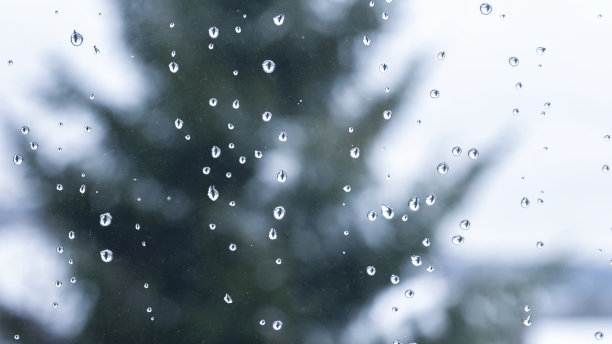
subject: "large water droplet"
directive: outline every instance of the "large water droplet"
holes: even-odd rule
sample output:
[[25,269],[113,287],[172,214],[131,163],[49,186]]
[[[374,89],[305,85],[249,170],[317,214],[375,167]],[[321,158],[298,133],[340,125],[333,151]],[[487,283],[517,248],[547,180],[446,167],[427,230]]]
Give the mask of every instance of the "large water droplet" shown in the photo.
[[73,240],[75,237],[75,232],[73,231],[69,231],[68,235],[69,239]]
[[274,208],[273,214],[275,219],[280,220],[284,217],[286,212],[284,207],[282,206],[278,206]]
[[229,304],[231,304],[233,301],[230,295],[226,293],[224,297],[224,301]]
[[604,165],[602,166],[602,170],[604,173],[608,173],[610,170],[610,166],[608,165]]
[[214,185],[210,185],[208,189],[207,195],[212,201],[216,201],[217,200],[219,196],[219,192],[218,191],[215,187]]
[[76,46],[80,46],[82,44],[83,40],[83,36],[75,30],[73,30],[73,32],[70,37],[70,42],[71,40],[72,45]]
[[217,38],[219,34],[219,29],[215,26],[213,26],[208,29],[209,36],[213,39],[215,39]]
[[108,263],[112,261],[113,259],[113,253],[112,251],[108,249],[103,249],[105,250],[100,251],[100,256],[102,261],[106,263]]
[[394,216],[394,210],[390,207],[384,204],[381,204],[381,212],[383,216],[387,219],[392,219]]
[[283,323],[282,321],[278,320],[277,320],[273,322],[272,326],[274,330],[278,331],[282,329]]
[[276,26],[280,26],[283,25],[285,18],[284,14],[279,14],[274,17],[273,16],[273,21]]
[[473,148],[468,151],[468,156],[472,159],[477,159],[479,156],[479,151],[475,148]]
[[420,266],[422,264],[422,260],[420,256],[416,255],[412,255],[411,257],[411,261],[414,266]]
[[274,240],[277,239],[277,232],[274,228],[270,228],[269,235],[268,235],[270,240]]
[[184,121],[179,118],[178,117],[175,121],[175,127],[178,129],[182,129]]
[[221,152],[220,148],[217,146],[213,146],[211,149],[211,154],[213,158],[218,158],[220,156]]
[[521,207],[526,208],[528,208],[530,204],[530,202],[527,197],[523,197],[521,200]]
[[434,194],[430,194],[426,196],[425,201],[427,206],[431,206],[435,203],[436,199],[436,196]]
[[264,62],[263,60],[262,67],[264,72],[269,74],[273,72],[274,72],[276,66],[274,61],[270,60],[265,60]]
[[360,151],[359,147],[354,147],[350,149],[350,156],[354,159],[355,159],[359,158],[360,152]]
[[419,197],[415,196],[413,196],[409,201],[409,206],[410,210],[415,211],[415,212],[419,210],[420,206],[420,201]]
[[518,82],[515,84],[515,88],[518,90],[522,89],[523,85],[522,86],[522,82]]
[[482,3],[480,6],[480,11],[483,15],[487,15],[491,13],[492,9],[492,6],[490,4],[486,3]]
[[371,276],[375,275],[376,271],[376,268],[373,266],[368,266],[366,269],[367,274]]
[[456,235],[452,237],[452,241],[455,245],[459,245],[463,243],[464,241],[464,237],[460,235]]
[[376,220],[377,216],[377,213],[373,210],[369,210],[367,214],[367,218],[371,221],[372,221]]
[[206,175],[208,175],[209,174],[211,169],[209,168],[211,167],[206,166],[204,168],[203,166],[202,173]]
[[513,66],[513,67],[518,65],[519,63],[519,59],[516,57],[510,57],[509,60],[508,59],[510,65]]
[[284,183],[286,181],[287,177],[287,175],[285,171],[284,170],[280,170],[277,174],[277,181],[281,183]]
[[23,159],[21,155],[20,154],[16,154],[13,156],[13,160],[14,164],[19,165],[23,162]]
[[174,73],[178,72],[179,68],[178,64],[176,62],[172,61],[173,62],[170,62],[168,66],[169,66],[169,70],[173,73]]
[[400,280],[399,276],[398,276],[394,274],[392,274],[390,278],[391,283],[393,284],[397,284],[401,281]]
[[443,163],[438,164],[437,169],[438,173],[443,175],[448,173],[449,169],[449,167],[446,162],[441,162]]
[[542,55],[545,53],[546,49],[545,47],[537,47],[536,51],[537,55],[541,56]]
[[101,226],[106,227],[107,227],[111,224],[112,220],[112,218],[111,214],[107,212],[108,213],[104,213],[99,216],[100,220],[99,222]]

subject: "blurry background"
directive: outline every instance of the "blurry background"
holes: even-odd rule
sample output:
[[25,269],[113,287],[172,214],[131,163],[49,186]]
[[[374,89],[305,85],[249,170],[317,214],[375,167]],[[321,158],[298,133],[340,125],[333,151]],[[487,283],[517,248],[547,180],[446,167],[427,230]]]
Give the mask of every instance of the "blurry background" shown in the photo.
[[[0,108],[0,280],[0,342],[53,343],[395,343],[561,343],[612,342],[610,177],[612,120],[610,47],[612,6],[609,2],[499,1],[483,2],[362,0],[226,1],[90,1],[24,1],[7,4],[0,13],[2,29]],[[271,74],[263,70],[265,59],[276,64]],[[112,250],[112,261],[103,262],[101,250]],[[111,225],[101,226],[101,214],[111,214]]]

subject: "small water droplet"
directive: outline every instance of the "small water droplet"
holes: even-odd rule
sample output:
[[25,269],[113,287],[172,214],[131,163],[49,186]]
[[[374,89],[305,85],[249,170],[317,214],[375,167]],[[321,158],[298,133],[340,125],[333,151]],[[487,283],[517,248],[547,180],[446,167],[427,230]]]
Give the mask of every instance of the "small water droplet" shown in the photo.
[[475,148],[471,148],[468,152],[468,156],[472,159],[477,159],[479,156],[479,151]]
[[170,28],[174,28],[175,27],[175,23],[174,22],[170,22],[169,25]]
[[215,39],[217,38],[219,34],[219,29],[215,26],[213,26],[208,29],[209,36],[213,39]]
[[287,132],[281,132],[278,137],[279,141],[284,142],[286,142],[288,137],[286,133]]
[[343,188],[344,191],[348,193],[349,192],[351,191],[351,186],[349,185],[345,185]]
[[427,206],[430,206],[434,205],[436,200],[436,196],[434,194],[430,194],[426,196],[425,201]]
[[610,170],[610,169],[609,165],[604,165],[602,166],[602,170],[604,173],[608,173]]
[[262,64],[263,71],[268,74],[274,72],[276,65],[274,61],[270,60],[264,60]]
[[452,237],[452,241],[455,245],[459,245],[463,243],[464,241],[464,237],[460,235],[456,235]]
[[536,247],[540,249],[544,247],[544,243],[542,241],[538,241],[536,244]]
[[14,337],[15,340],[19,340],[20,339],[20,335],[19,334],[15,334]]
[[80,46],[82,44],[83,40],[83,36],[75,30],[73,30],[73,32],[70,37],[70,42],[71,40],[72,45],[76,46]]
[[232,102],[232,106],[234,109],[238,109],[240,106],[240,101],[237,99],[236,99]]
[[369,6],[372,7],[374,7],[374,3],[375,4],[373,0],[372,0],[369,2]]
[[94,52],[95,55],[99,55],[100,53],[100,49],[95,45],[93,46]]
[[388,13],[387,12],[383,12],[381,13],[381,17],[383,20],[387,20],[389,17]]
[[208,47],[210,50],[214,49],[214,43],[209,43]]
[[431,243],[429,238],[424,238],[422,242],[423,246],[425,247],[429,247]]
[[169,66],[169,70],[173,73],[174,73],[178,72],[179,68],[178,64],[176,62],[172,61],[173,62],[170,62],[168,66]]
[[411,258],[411,263],[415,266],[421,266],[422,264],[422,260],[420,256],[416,255],[412,255]]
[[149,288],[149,284],[145,282],[143,286],[146,290],[147,289]]
[[214,185],[210,185],[208,189],[207,195],[212,201],[216,201],[217,200],[219,196],[219,192],[218,191],[215,187]]
[[527,197],[523,197],[521,200],[521,207],[526,208],[528,208],[530,204],[530,202]]
[[265,122],[269,122],[271,119],[272,115],[273,114],[267,111],[263,113],[262,114],[262,120]]
[[16,154],[13,156],[13,160],[14,164],[19,165],[23,162],[23,159],[21,155],[20,154]]
[[491,13],[492,9],[492,6],[490,4],[486,3],[482,3],[480,6],[480,11],[483,15],[487,15]]
[[241,28],[240,26],[236,26],[235,28],[235,32],[238,34],[242,33],[241,32]]
[[519,59],[516,57],[510,57],[508,61],[510,65],[514,67],[518,65],[519,63]]
[[521,82],[517,82],[515,85],[515,88],[518,90],[522,89],[523,86]]
[[384,111],[383,112],[383,117],[385,120],[389,120],[390,119],[392,115],[392,111],[390,110],[386,110]]
[[62,246],[58,246],[56,249],[57,252],[61,254],[62,254],[64,250]]
[[425,269],[427,270],[425,271],[432,272],[436,269],[431,265],[430,265]]
[[246,162],[246,157],[244,156],[240,156],[239,159],[239,163],[241,164],[245,164]]
[[449,170],[449,166],[445,162],[441,162],[443,163],[438,164],[437,169],[438,173],[443,175],[447,174]]
[[407,298],[412,298],[414,295],[414,291],[410,289],[408,289],[404,292],[404,296]]
[[523,321],[523,325],[527,327],[530,327],[532,325],[531,321],[531,317],[528,315]]
[[175,127],[178,129],[182,129],[184,121],[179,118],[176,118],[175,122],[173,123],[175,123]]
[[224,296],[224,300],[227,304],[231,304],[233,301],[230,295],[226,293]]
[[359,158],[360,152],[360,151],[359,147],[354,147],[350,149],[350,156],[354,159],[355,159]]
[[364,35],[362,41],[365,46],[369,46],[371,42],[370,38],[368,36]]
[[409,206],[410,210],[415,211],[415,212],[419,210],[420,206],[420,201],[419,197],[415,196],[413,196],[409,201]]
[[279,14],[273,17],[273,21],[276,26],[280,26],[283,25],[285,18],[284,14]]
[[75,232],[73,231],[69,231],[68,235],[69,239],[73,240],[75,237]]
[[405,222],[407,221],[409,217],[407,216],[409,215],[405,214],[402,216],[402,221]]
[[37,150],[38,147],[38,143],[36,142],[30,142],[30,148],[33,150]]
[[386,64],[380,64],[379,69],[380,72],[383,73],[384,73],[388,71],[388,65]]
[[394,307],[396,306],[392,307],[392,312],[398,312],[398,307]]
[[437,57],[439,60],[443,60],[445,59],[445,55],[446,55],[444,51],[440,51],[439,53],[438,51]]
[[255,158],[259,159],[263,157],[263,153],[261,151],[257,150],[255,150],[254,153]]
[[594,336],[596,340],[602,340],[604,336],[604,334],[602,332],[598,331],[599,332],[595,332]]
[[206,166],[204,168],[203,166],[202,173],[206,175],[208,175],[209,174],[211,169],[209,168],[211,167]]
[[606,141],[610,141],[611,137],[611,135],[606,135],[602,138]]
[[367,214],[367,218],[371,221],[372,221],[376,220],[377,216],[377,213],[373,210],[369,210]]
[[531,309],[529,305],[525,305],[524,307],[524,311],[526,312],[530,312]]
[[106,263],[108,263],[112,261],[113,259],[113,253],[112,251],[108,249],[103,249],[105,250],[100,251],[100,256],[102,261]]
[[268,234],[270,240],[274,240],[277,239],[277,232],[274,228],[270,228],[270,230]]
[[27,134],[28,134],[30,130],[29,131],[29,127],[25,126],[22,126],[20,130],[22,134],[26,135]]
[[400,280],[399,276],[398,276],[394,274],[393,273],[390,277],[390,280],[392,284],[397,284],[401,281]]
[[107,212],[108,213],[104,213],[99,216],[100,220],[99,222],[101,226],[106,227],[107,227],[111,224],[112,220],[112,218],[111,214]]
[[287,175],[285,171],[284,170],[280,170],[277,174],[277,181],[281,183],[284,183],[286,181],[287,177]]
[[543,106],[545,110],[546,109],[549,109],[551,105],[551,103],[549,102],[545,102]]
[[274,330],[278,331],[282,329],[283,323],[282,321],[278,320],[277,320],[273,322],[272,326]]
[[261,319],[259,322],[260,325],[263,326],[267,323],[266,322],[265,319]]
[[284,207],[282,206],[278,206],[274,208],[273,214],[275,219],[280,220],[284,217],[286,212]]
[[216,106],[218,101],[217,100],[216,98],[210,98],[209,100],[209,104],[211,107],[215,107]]
[[221,151],[219,147],[217,146],[213,146],[211,149],[211,155],[213,158],[217,158],[221,155]]
[[237,245],[233,243],[230,243],[229,247],[228,247],[230,251],[236,251],[237,247]]
[[439,98],[440,92],[438,90],[434,89],[433,88],[430,92],[430,97],[433,98]]
[[381,204],[381,214],[387,219],[392,219],[394,216],[394,210],[390,207],[384,204]]
[[518,108],[514,108],[512,112],[515,116],[519,114],[519,110]]
[[542,55],[545,53],[546,49],[547,48],[541,47],[537,47],[536,50],[537,55],[541,56]]
[[471,225],[471,222],[469,220],[465,219],[461,221],[460,221],[459,225],[461,229],[465,230],[469,230]]

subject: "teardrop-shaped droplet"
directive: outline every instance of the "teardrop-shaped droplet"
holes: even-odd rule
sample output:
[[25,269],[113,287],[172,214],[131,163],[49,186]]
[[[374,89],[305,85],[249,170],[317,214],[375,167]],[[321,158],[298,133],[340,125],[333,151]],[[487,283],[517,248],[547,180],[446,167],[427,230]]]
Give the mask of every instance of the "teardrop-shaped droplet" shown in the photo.
[[542,55],[545,53],[546,49],[545,47],[537,47],[536,50],[537,55],[541,56]]
[[284,183],[286,181],[287,177],[287,175],[285,171],[284,170],[280,170],[277,174],[277,181],[281,183]]
[[369,210],[367,214],[367,218],[371,221],[372,221],[376,220],[377,216],[377,213],[373,210]]
[[73,32],[71,35],[70,40],[73,46],[79,46],[82,44],[83,40],[83,36],[75,30],[73,30]]
[[379,69],[380,72],[383,73],[384,73],[388,71],[388,65],[386,64],[380,64]]
[[255,158],[260,159],[264,156],[263,155],[262,151],[256,150],[255,149],[254,154]]
[[219,192],[218,191],[214,185],[210,185],[208,189],[207,195],[212,201],[216,201],[217,200],[219,196]]
[[273,322],[272,326],[274,330],[278,331],[282,329],[283,323],[282,321],[278,320],[277,320]]
[[178,117],[175,121],[175,127],[178,129],[182,129],[184,121],[179,118]]
[[235,32],[238,34],[241,33],[242,30],[240,26],[236,26],[235,28]]
[[234,109],[238,109],[240,106],[240,101],[237,99],[236,99],[232,102],[232,106]]
[[383,117],[385,120],[389,120],[390,119],[392,115],[392,111],[390,110],[386,110],[384,111],[383,112]]
[[350,149],[350,156],[354,159],[355,159],[359,158],[360,152],[360,151],[359,147],[354,147]]
[[438,173],[443,175],[448,173],[449,169],[449,167],[447,163],[443,162],[439,164],[438,163],[437,169]]
[[510,65],[513,66],[513,67],[518,65],[519,63],[519,59],[516,57],[510,57],[509,60],[508,59]]
[[376,271],[376,268],[373,266],[368,266],[366,269],[367,274],[371,276],[375,275]]
[[286,133],[287,132],[281,132],[278,137],[279,141],[284,142],[286,142],[288,137]]
[[285,18],[284,14],[279,14],[273,17],[273,21],[276,26],[280,26],[283,25]]
[[169,70],[173,73],[177,73],[179,69],[179,67],[177,63],[173,61],[171,62],[170,62],[168,66],[169,66]]
[[468,151],[468,156],[472,159],[477,159],[479,156],[479,151],[475,148],[473,148]]
[[273,240],[277,239],[277,232],[274,228],[270,228],[269,234],[268,235],[270,240]]
[[38,143],[36,142],[30,142],[30,148],[33,150],[37,150],[38,147]]
[[217,146],[213,146],[211,149],[211,154],[213,158],[218,158],[220,156],[221,152],[220,148]]
[[490,4],[486,3],[482,3],[480,6],[480,11],[483,15],[487,15],[491,13],[492,9],[492,6]]
[[215,107],[216,106],[218,101],[217,100],[216,98],[210,98],[209,100],[209,104],[211,107]]
[[391,283],[393,284],[397,284],[401,281],[400,280],[399,276],[398,276],[394,274],[392,274],[390,278]]
[[527,197],[523,197],[521,200],[521,207],[526,208],[528,208],[530,204],[530,202]]
[[464,241],[464,237],[460,235],[456,235],[452,237],[452,242],[456,245],[462,244]]
[[440,94],[440,92],[436,89],[432,89],[430,92],[430,97],[433,98],[439,98]]
[[265,122],[269,122],[271,119],[272,115],[273,114],[267,111],[263,113],[262,114],[262,120]]
[[286,212],[284,207],[282,206],[278,206],[274,208],[273,214],[275,219],[280,220],[284,217]]
[[351,191],[351,186],[349,185],[345,185],[343,188],[344,191],[348,193],[349,192]]
[[213,39],[215,39],[217,38],[219,34],[219,29],[215,26],[213,26],[208,29],[209,36]]
[[21,155],[20,154],[16,154],[13,156],[13,160],[14,164],[19,165],[23,162],[23,159]]
[[381,214],[387,219],[392,219],[394,216],[394,210],[390,207],[384,204],[381,204]]
[[102,261],[106,263],[108,263],[112,261],[113,259],[113,253],[112,251],[108,249],[103,249],[105,250],[100,251],[100,256]]
[[73,231],[69,231],[68,235],[69,239],[73,240],[75,237],[75,232]]
[[411,258],[411,263],[415,266],[420,266],[422,264],[422,260],[420,256],[416,255],[412,255]]
[[100,220],[99,221],[100,225],[104,227],[108,227],[112,222],[112,218],[111,214],[107,212],[108,213],[104,213],[99,216]]
[[264,62],[263,60],[262,67],[264,72],[269,74],[273,72],[274,72],[276,66],[274,61],[270,60],[265,60]]
[[409,201],[409,206],[410,210],[415,211],[415,212],[419,210],[420,206],[420,201],[419,197],[415,196],[413,196]]
[[436,196],[434,194],[430,194],[426,196],[425,201],[427,206],[431,206],[435,203],[436,199]]
[[82,194],[84,194],[86,190],[86,185],[84,184],[82,184],[79,189],[79,192]]
[[371,42],[371,41],[369,37],[364,35],[362,41],[365,46],[369,46]]
[[469,230],[471,225],[470,221],[467,219],[463,219],[465,220],[460,221],[459,225],[461,229],[465,230]]
[[224,297],[224,301],[229,304],[231,304],[233,301],[230,295],[226,293]]
[[425,247],[429,247],[431,243],[429,238],[424,238],[422,242],[423,246]]

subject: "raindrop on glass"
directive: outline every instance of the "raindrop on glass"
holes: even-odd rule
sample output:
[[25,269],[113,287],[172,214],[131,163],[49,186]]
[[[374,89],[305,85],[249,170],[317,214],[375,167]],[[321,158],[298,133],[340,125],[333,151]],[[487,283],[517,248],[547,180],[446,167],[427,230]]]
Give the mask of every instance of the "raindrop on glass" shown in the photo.
[[546,50],[546,48],[542,47],[537,47],[536,51],[537,55],[539,55],[540,56],[544,54]]
[[111,224],[112,220],[112,218],[111,214],[107,212],[108,213],[104,213],[99,216],[100,220],[99,222],[101,226],[106,227],[107,227]]
[[175,123],[175,127],[178,129],[182,129],[184,121],[179,118],[177,118],[174,123]]
[[510,57],[509,60],[508,59],[510,65],[513,66],[513,67],[518,65],[519,63],[519,59],[516,57]]
[[415,211],[415,212],[419,210],[420,206],[420,201],[419,197],[415,196],[413,196],[409,201],[409,206],[410,210]]
[[219,29],[215,26],[213,26],[208,29],[209,36],[213,39],[215,39],[217,38],[219,34]]
[[273,329],[277,331],[282,329],[283,323],[283,322],[279,320],[275,320],[277,321],[274,321],[272,325]]
[[275,263],[279,265],[282,264],[282,259],[281,258],[277,258],[275,261]]
[[381,214],[387,219],[392,219],[394,216],[394,210],[390,207],[384,204],[381,204]]
[[415,266],[420,266],[422,264],[422,260],[420,256],[416,255],[412,255],[411,258],[411,263]]
[[168,66],[169,66],[169,70],[173,73],[176,73],[179,69],[179,67],[177,63],[173,61],[171,62],[170,62]]
[[512,112],[515,116],[519,114],[519,110],[518,108],[514,108]]
[[273,240],[277,239],[277,232],[274,228],[270,228],[269,234],[268,235],[270,240]]
[[437,58],[440,60],[444,60],[445,58],[445,53],[444,51],[440,51],[439,53],[438,51]]
[[257,150],[255,150],[254,153],[255,158],[259,159],[262,158],[263,154],[261,151]]
[[379,71],[382,73],[384,73],[388,71],[388,67],[387,64],[381,64],[379,67]]
[[392,115],[392,111],[390,110],[386,110],[384,111],[383,112],[383,117],[385,120],[389,120],[390,119]]
[[273,114],[267,111],[263,113],[262,114],[262,120],[265,122],[269,122],[271,119],[272,115]]
[[241,164],[245,164],[246,162],[246,157],[244,156],[240,156],[239,159],[239,163]]
[[480,6],[480,11],[483,15],[487,15],[491,13],[492,9],[491,5],[487,3],[482,3]]
[[437,90],[436,89],[432,89],[430,92],[430,97],[433,98],[438,98],[440,94],[441,93]]
[[108,249],[103,249],[105,250],[100,251],[100,256],[102,261],[106,263],[108,263],[112,261],[113,259],[113,253],[112,251]]
[[527,197],[523,197],[521,200],[521,207],[526,208],[528,208],[530,204],[530,202]]
[[237,247],[237,245],[233,243],[231,243],[228,248],[229,248],[230,251],[236,251]]
[[345,185],[343,188],[344,191],[348,193],[349,192],[351,191],[351,186],[349,185]]
[[269,74],[275,71],[275,66],[276,66],[274,61],[270,60],[265,60],[264,62],[263,60],[262,67],[264,72]]
[[75,238],[75,232],[73,231],[69,231],[68,236],[70,240],[71,238],[71,240]]
[[359,158],[360,152],[360,151],[359,147],[355,147],[350,149],[350,156],[354,159],[355,159]]
[[538,241],[536,244],[536,247],[540,249],[541,248],[543,248],[544,244],[542,241]]
[[426,196],[425,201],[425,202],[427,206],[431,206],[435,203],[436,199],[436,196],[434,194],[430,194]]
[[602,332],[598,331],[599,332],[595,332],[594,336],[596,340],[602,340],[604,336],[604,334]]
[[443,175],[448,173],[449,169],[449,167],[446,162],[441,162],[443,163],[438,164],[437,169],[438,173]]
[[453,147],[451,151],[452,155],[457,156],[458,156],[462,154],[462,148],[458,146],[454,146],[456,147]]
[[455,245],[459,245],[463,243],[464,241],[464,237],[460,235],[456,235],[452,237],[452,241]]
[[285,171],[284,170],[280,170],[277,174],[277,181],[281,183],[284,183],[286,181],[287,177],[287,175]]
[[19,165],[22,163],[23,159],[21,155],[17,154],[16,154],[13,156],[13,160],[14,164]]
[[214,158],[218,158],[220,156],[221,152],[220,148],[217,146],[213,146],[211,149],[211,156]]
[[25,126],[22,126],[20,130],[21,130],[21,133],[25,135],[29,133],[29,127]]
[[169,25],[170,28],[174,28],[175,24],[174,22],[170,22]]
[[30,148],[33,150],[37,150],[38,147],[38,143],[36,142],[30,142]]
[[273,17],[273,21],[276,26],[280,26],[283,25],[285,18],[284,14],[279,14]]
[[216,201],[217,200],[219,196],[219,192],[218,191],[215,187],[214,185],[210,185],[208,189],[207,195],[212,201]]
[[64,250],[62,246],[58,246],[56,249],[57,252],[61,254],[62,254]]
[[233,301],[230,295],[226,293],[224,297],[224,301],[228,304],[231,304]]
[[202,172],[203,174],[207,175],[209,174],[211,169],[209,168],[211,167],[205,166],[207,167],[203,167]]
[[608,173],[610,170],[610,169],[609,165],[604,165],[602,166],[602,170],[604,173]]
[[470,221],[466,219],[465,219],[461,221],[460,221],[459,225],[461,229],[465,230],[469,230],[471,225]]
[[373,266],[368,266],[366,269],[367,274],[371,276],[375,275],[376,271],[376,268]]
[[531,317],[528,315],[523,321],[523,325],[527,327],[530,327],[532,325],[531,321]]
[[365,46],[369,46],[371,42],[371,41],[369,37],[364,35],[362,41]]
[[20,339],[20,335],[19,334],[15,334],[14,337],[15,340],[19,340]]
[[410,289],[408,289],[404,292],[404,296],[407,298],[412,298],[414,295],[414,291]]
[[376,220],[377,216],[377,213],[373,210],[369,210],[367,214],[367,218],[371,221],[372,221]]
[[278,137],[279,141],[284,142],[288,141],[287,140],[287,136],[286,132],[281,132]]
[[429,247],[431,243],[429,238],[424,238],[422,242],[423,246],[425,247]]
[[234,109],[238,109],[240,106],[240,101],[237,99],[235,99],[232,104],[232,106]]
[[241,28],[240,26],[236,26],[235,28],[235,32],[238,34],[241,33]]
[[286,211],[285,211],[284,207],[280,206],[278,206],[274,208],[273,213],[275,219],[280,220],[285,216]]
[[72,45],[76,46],[80,46],[82,44],[83,40],[83,39],[82,35],[75,30],[73,30],[73,32],[70,37],[70,42],[71,40]]
[[386,12],[382,12],[381,14],[381,18],[384,20],[387,20],[389,17],[387,13]]
[[401,281],[400,280],[399,276],[398,276],[394,274],[392,274],[390,278],[391,283],[393,284],[397,284]]
[[209,100],[209,104],[211,107],[215,107],[217,104],[217,99],[215,98],[210,98]]
[[479,156],[479,151],[475,148],[471,148],[468,152],[468,156],[472,159],[477,159]]
[[261,319],[259,322],[260,325],[263,326],[267,323],[266,322],[265,319]]
[[515,88],[518,90],[522,89],[523,86],[521,82],[517,82],[515,85]]

